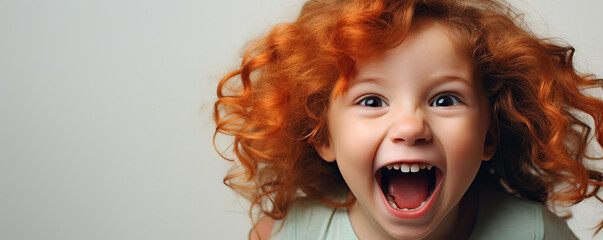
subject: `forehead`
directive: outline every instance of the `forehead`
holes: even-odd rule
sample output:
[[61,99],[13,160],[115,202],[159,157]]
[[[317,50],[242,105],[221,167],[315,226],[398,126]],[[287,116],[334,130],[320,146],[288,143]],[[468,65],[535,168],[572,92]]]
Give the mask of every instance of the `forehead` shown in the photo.
[[406,38],[402,42],[401,44],[380,54],[364,59],[357,61],[355,71],[351,78],[350,87],[358,83],[371,82],[366,79],[378,79],[388,75],[404,75],[414,78],[419,76],[438,77],[451,77],[469,80],[473,77],[473,62],[467,53],[460,50],[457,44],[451,39],[449,28],[436,21],[429,19],[420,19],[414,24]]

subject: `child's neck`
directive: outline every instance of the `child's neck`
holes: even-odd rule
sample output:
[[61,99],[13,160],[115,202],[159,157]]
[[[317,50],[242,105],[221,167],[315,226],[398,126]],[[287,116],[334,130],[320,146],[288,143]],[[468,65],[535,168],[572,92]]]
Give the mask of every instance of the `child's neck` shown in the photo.
[[456,215],[456,224],[454,232],[445,239],[449,239],[451,235],[452,236],[458,236],[457,240],[458,239],[468,239],[470,236],[473,230],[477,216],[479,203],[478,199],[479,195],[477,191],[474,186],[471,186],[461,200],[459,204],[458,211]]
[[438,227],[428,236],[424,240],[458,239],[468,239],[470,236],[473,230],[477,216],[478,206],[478,194],[472,185],[461,199],[456,207],[452,209],[448,216],[444,218]]

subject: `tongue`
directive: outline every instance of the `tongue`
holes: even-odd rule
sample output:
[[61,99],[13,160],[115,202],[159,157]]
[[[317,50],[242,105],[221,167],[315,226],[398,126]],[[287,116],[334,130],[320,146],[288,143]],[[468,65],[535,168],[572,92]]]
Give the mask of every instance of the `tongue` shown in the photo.
[[398,172],[394,173],[389,176],[389,184],[388,188],[389,192],[394,198],[397,206],[402,209],[413,209],[419,207],[423,201],[428,197],[429,174],[425,171],[421,171],[416,173],[404,173]]

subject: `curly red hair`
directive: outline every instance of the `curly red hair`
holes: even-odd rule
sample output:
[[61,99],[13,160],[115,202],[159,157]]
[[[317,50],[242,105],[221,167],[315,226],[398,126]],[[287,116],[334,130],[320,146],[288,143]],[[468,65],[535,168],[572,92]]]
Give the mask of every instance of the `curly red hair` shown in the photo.
[[[476,181],[504,187],[508,192],[529,200],[573,205],[587,198],[594,197],[603,202],[596,194],[603,183],[601,171],[584,167],[583,158],[602,159],[586,156],[586,148],[592,138],[603,147],[603,101],[581,93],[584,88],[603,88],[603,81],[590,75],[578,75],[572,64],[573,48],[557,45],[548,40],[537,38],[521,23],[521,17],[506,4],[487,0],[310,0],[304,6],[297,20],[293,23],[276,25],[267,36],[250,47],[245,54],[240,69],[230,73],[220,81],[217,91],[218,98],[214,107],[215,135],[222,134],[234,137],[233,151],[238,161],[224,179],[224,183],[251,201],[251,210],[258,206],[263,214],[275,219],[283,219],[292,202],[305,199],[317,200],[336,206],[351,204],[336,202],[332,196],[349,191],[335,164],[322,161],[313,146],[327,140],[326,114],[329,96],[343,92],[357,60],[383,52],[400,44],[417,18],[428,17],[449,27],[453,41],[473,59],[477,71],[481,73],[494,121],[498,129],[498,147],[494,159],[483,164]],[[592,117],[594,129],[578,116],[579,111]]]

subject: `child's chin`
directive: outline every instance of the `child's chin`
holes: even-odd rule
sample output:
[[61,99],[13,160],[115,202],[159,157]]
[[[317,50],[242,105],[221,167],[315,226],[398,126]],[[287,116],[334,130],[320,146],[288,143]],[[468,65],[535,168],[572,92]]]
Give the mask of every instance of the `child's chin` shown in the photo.
[[434,225],[430,222],[422,225],[401,225],[391,226],[391,228],[386,230],[389,234],[391,236],[396,239],[403,240],[412,240],[423,239],[430,235],[431,232],[435,229]]

